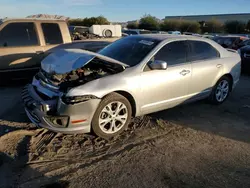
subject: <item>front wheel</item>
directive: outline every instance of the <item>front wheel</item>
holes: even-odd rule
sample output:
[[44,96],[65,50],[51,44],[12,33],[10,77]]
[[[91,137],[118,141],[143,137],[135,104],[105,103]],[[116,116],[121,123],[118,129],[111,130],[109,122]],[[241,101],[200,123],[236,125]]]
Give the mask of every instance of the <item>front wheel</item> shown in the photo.
[[93,118],[92,123],[92,128],[95,134],[103,138],[107,139],[115,136],[118,135],[127,128],[129,123],[130,123],[132,113],[132,109],[130,104],[128,100],[123,96],[117,93],[112,93],[104,97],[96,111]]
[[214,104],[222,104],[228,97],[230,93],[231,87],[232,82],[231,81],[229,77],[225,76],[223,76],[216,84],[210,96],[210,101]]

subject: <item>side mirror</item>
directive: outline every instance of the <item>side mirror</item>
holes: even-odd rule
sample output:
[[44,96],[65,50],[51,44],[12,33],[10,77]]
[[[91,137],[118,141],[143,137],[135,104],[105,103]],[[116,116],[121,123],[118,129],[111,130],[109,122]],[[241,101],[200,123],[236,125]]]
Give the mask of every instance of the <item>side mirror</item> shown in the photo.
[[167,62],[159,60],[157,60],[153,61],[153,62],[149,64],[149,67],[153,70],[166,70],[167,68]]

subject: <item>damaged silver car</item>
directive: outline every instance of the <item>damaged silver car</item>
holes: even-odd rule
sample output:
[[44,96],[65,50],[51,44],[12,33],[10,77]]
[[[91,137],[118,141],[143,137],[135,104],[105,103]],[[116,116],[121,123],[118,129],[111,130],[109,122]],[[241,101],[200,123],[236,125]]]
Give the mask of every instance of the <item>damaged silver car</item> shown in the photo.
[[113,137],[126,129],[132,117],[138,116],[170,108],[191,101],[208,98],[215,104],[220,104],[224,102],[239,80],[241,66],[239,54],[235,51],[228,51],[211,40],[189,36],[157,35],[141,35],[122,38],[106,47],[97,53],[75,49],[59,50],[45,58],[42,62],[40,71],[33,77],[33,82],[25,87],[22,93],[25,109],[30,120],[38,126],[57,132],[73,134],[78,133],[87,133],[92,131],[99,136],[105,138]]

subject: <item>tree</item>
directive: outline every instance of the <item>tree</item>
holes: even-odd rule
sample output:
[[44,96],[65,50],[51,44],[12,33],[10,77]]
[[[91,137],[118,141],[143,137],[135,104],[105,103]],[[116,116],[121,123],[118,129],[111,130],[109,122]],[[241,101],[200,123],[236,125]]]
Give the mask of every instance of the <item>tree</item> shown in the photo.
[[80,26],[84,26],[91,27],[91,26],[96,24],[99,25],[103,25],[110,24],[110,22],[103,16],[99,16],[97,17],[93,17],[81,19],[73,19],[69,20],[69,24],[71,25]]
[[101,15],[101,16],[96,17],[96,23],[99,25],[109,25],[110,23],[107,19],[106,17],[105,19],[105,17]]
[[244,33],[246,28],[246,24],[243,22],[235,20],[231,21],[227,21],[225,24],[225,30],[229,33],[233,34],[237,34]]
[[247,23],[246,28],[246,29],[249,34],[250,30],[250,19]]
[[206,22],[205,22],[201,25],[201,29],[204,34],[206,32],[211,33],[222,33],[224,31],[224,27],[223,23],[222,23],[219,21],[215,19],[211,19],[213,20],[210,20]]
[[179,31],[180,29],[181,24],[180,20],[176,20],[172,19],[169,20],[165,19],[163,23],[161,25],[161,30],[166,31]]
[[150,15],[144,15],[140,20],[139,24],[139,28],[141,29],[152,30],[158,30],[159,28],[159,23],[156,17],[154,17]]
[[190,32],[199,33],[200,31],[200,26],[198,22],[186,20],[177,20],[172,19],[168,20],[164,20],[164,21],[161,25],[161,29],[165,31],[171,31],[175,30],[183,32]]
[[72,19],[68,20],[68,22],[69,25],[78,26],[82,26],[83,24],[83,19]]
[[187,32],[200,33],[200,24],[198,22],[194,21],[185,20],[181,20],[181,24],[180,28],[181,32]]
[[129,23],[127,26],[127,28],[132,29],[138,29],[139,25],[138,23],[134,22],[133,23]]

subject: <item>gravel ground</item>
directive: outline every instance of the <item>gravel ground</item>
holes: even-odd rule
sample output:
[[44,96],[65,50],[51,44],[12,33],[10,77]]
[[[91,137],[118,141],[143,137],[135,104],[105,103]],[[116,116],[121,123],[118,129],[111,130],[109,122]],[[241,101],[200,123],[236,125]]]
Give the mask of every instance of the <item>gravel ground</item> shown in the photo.
[[131,123],[129,130],[113,140],[107,141],[91,135],[65,135],[53,133],[42,129],[37,129],[28,120],[21,105],[20,94],[22,86],[18,83],[10,86],[0,88],[0,120],[0,187],[82,187],[151,187],[179,188],[194,187],[250,187],[250,117],[250,77],[242,76],[240,83],[227,101],[222,106],[214,106],[201,101],[138,118]]

